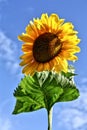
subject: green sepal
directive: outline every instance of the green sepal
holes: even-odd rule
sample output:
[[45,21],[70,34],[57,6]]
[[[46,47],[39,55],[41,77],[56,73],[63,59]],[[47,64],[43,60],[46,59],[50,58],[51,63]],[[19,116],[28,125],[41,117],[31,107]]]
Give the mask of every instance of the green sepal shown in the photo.
[[74,100],[78,98],[79,94],[79,92],[73,80],[73,78],[74,74],[70,72],[66,73],[62,72],[58,74],[51,71],[44,71],[42,72],[37,72],[32,76],[26,76],[23,78],[18,86],[18,88],[14,91],[14,95],[16,98],[16,103],[15,108],[13,112],[13,114],[18,114],[24,112],[31,112],[42,108],[46,108],[47,110],[51,110],[50,109],[55,103],[60,102],[65,102]]

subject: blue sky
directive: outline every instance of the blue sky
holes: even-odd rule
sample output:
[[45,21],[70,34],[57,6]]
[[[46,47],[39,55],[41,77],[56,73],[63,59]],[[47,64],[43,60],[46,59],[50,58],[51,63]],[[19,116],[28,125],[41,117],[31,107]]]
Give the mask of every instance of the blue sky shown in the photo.
[[49,13],[47,14],[56,13],[58,14],[60,18],[64,18],[66,22],[68,21],[73,23],[75,27],[76,31],[77,29],[79,33],[78,35],[80,39],[81,37],[81,42],[79,45],[81,48],[81,53],[77,54],[79,58],[79,60],[78,61],[74,63],[75,69],[76,67],[76,72],[78,75],[75,79],[77,86],[80,91],[80,97],[76,100],[72,102],[55,104],[53,112],[53,130],[87,130],[87,76],[87,59],[86,61],[87,53],[87,4],[87,0],[0,0],[0,130],[47,130],[47,114],[45,109],[42,109],[35,112],[29,113],[25,113],[17,115],[16,116],[11,114],[13,110],[15,103],[15,99],[13,96],[13,92],[20,80],[23,75],[21,73],[21,68],[19,65],[20,62],[19,57],[21,54],[21,42],[17,40],[17,36],[23,32],[24,32],[26,26],[29,22],[31,20],[36,17],[41,17],[39,16],[43,13]]

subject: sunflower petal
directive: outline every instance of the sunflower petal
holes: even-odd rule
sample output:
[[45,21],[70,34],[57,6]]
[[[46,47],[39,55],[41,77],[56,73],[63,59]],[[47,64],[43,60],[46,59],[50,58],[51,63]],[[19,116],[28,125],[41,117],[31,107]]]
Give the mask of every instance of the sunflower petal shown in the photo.
[[18,39],[24,42],[33,42],[33,40],[30,36],[29,38],[29,35],[23,33],[23,34],[18,36]]
[[38,36],[36,36],[36,32],[34,30],[31,25],[28,25],[25,30],[26,30],[26,34],[30,36],[31,39],[36,40],[34,39]]
[[[30,67],[32,67],[37,64],[36,63],[34,60],[33,62],[31,62],[24,67],[22,71],[22,73],[25,73],[29,71]],[[34,68],[33,69],[34,71]]]
[[49,22],[48,20],[49,24],[48,22],[49,28],[49,32],[50,32],[55,29],[57,29],[58,25],[57,26],[59,19],[58,15],[54,14],[51,14],[49,18]]
[[53,60],[51,60],[50,62],[49,60],[50,69],[53,70],[55,64]]
[[68,23],[64,23],[61,28],[64,32],[65,31],[68,29],[69,30],[70,29],[71,31],[74,27],[72,23],[70,22],[66,22]]
[[61,70],[65,72],[69,71],[68,70],[68,63],[66,59],[59,57],[57,57],[57,59],[59,63],[59,64],[55,66],[56,71],[60,72]]
[[40,63],[37,68],[37,72],[38,70],[39,72],[44,70],[44,68],[43,63]]
[[71,53],[75,53],[80,52],[80,47],[76,46],[68,45],[66,47],[66,44],[63,48],[62,46],[63,51],[70,52]]
[[62,53],[60,54],[62,58],[63,56],[66,60],[70,60],[73,61],[78,60],[78,57],[74,55],[73,54],[73,53],[66,52],[62,52]]
[[22,47],[22,51],[27,52],[31,51],[33,49],[33,45],[25,44],[23,44]]
[[48,62],[44,63],[44,70],[50,70],[50,66]]
[[38,66],[38,64],[39,63],[35,62],[29,67],[30,68],[26,70],[25,74],[28,75],[28,74],[33,75],[35,72]]
[[30,22],[31,28],[35,31],[37,38],[39,35],[38,30],[35,24],[31,21]]
[[48,23],[48,15],[46,14],[42,14],[41,18],[42,24],[43,22],[46,26]]
[[18,65],[23,66],[25,65],[28,64],[33,61],[33,57],[30,57],[25,59]]
[[29,55],[31,58],[32,54],[32,51],[29,51],[29,52],[20,56],[20,59],[29,59]]

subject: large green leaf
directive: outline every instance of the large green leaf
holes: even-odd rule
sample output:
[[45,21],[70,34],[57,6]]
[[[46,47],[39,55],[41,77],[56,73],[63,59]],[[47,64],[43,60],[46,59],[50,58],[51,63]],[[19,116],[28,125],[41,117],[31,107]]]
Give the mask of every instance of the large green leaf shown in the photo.
[[35,76],[25,76],[21,81],[17,89],[15,90],[14,95],[15,96],[17,101],[16,102],[15,108],[13,112],[13,114],[17,114],[23,112],[29,112],[37,110],[42,108],[46,108],[48,110],[57,102],[61,102],[74,100],[79,96],[79,92],[74,83],[72,78],[74,74],[73,74],[69,72],[66,74],[63,72],[58,74],[53,72],[45,71],[41,72],[37,72],[33,75]]

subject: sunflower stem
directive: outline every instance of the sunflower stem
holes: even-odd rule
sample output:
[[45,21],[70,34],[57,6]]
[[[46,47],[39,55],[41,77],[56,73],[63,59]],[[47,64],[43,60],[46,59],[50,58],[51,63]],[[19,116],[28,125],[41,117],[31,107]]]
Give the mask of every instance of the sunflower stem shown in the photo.
[[53,108],[51,106],[51,109],[47,111],[48,113],[48,130],[52,130],[52,112]]

